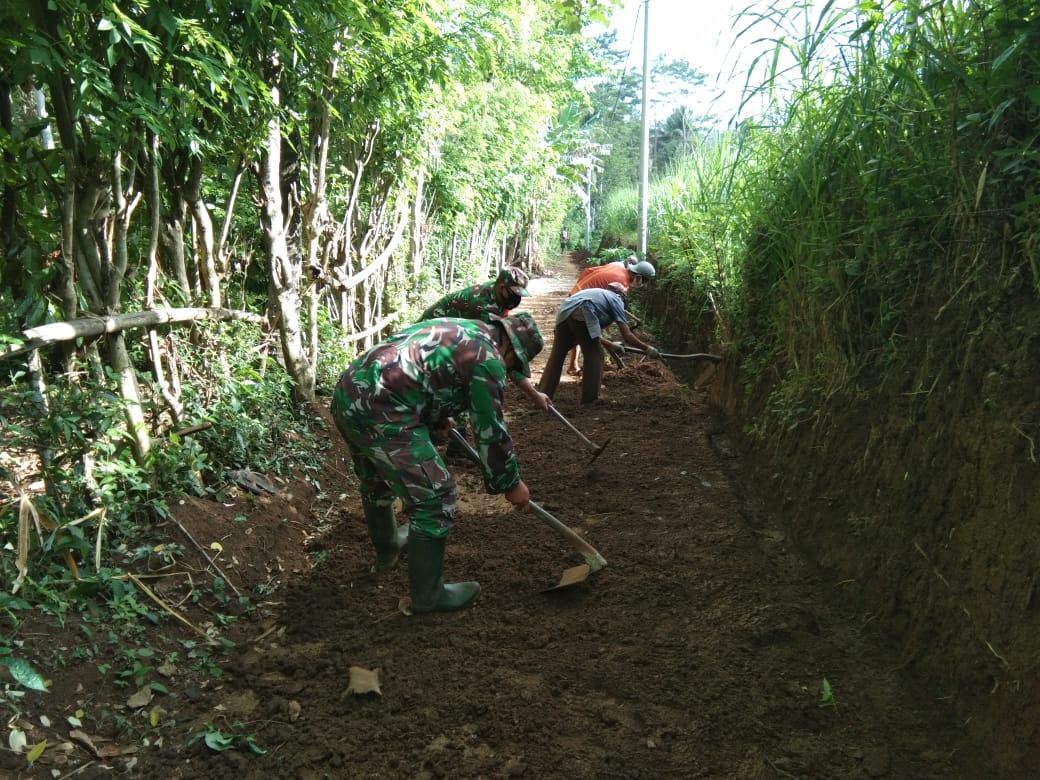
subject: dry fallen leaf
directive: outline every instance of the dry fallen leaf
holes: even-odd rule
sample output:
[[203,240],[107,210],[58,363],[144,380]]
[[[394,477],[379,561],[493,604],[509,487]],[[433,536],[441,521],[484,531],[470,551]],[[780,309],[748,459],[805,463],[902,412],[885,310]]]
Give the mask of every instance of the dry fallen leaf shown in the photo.
[[143,707],[150,703],[154,695],[153,689],[149,686],[144,686],[131,696],[127,701],[127,706],[133,709],[138,709]]
[[349,670],[349,681],[347,691],[348,694],[359,695],[370,693],[375,693],[382,696],[379,677],[380,669],[369,670],[362,667],[355,666],[351,666]]
[[97,748],[90,736],[81,730],[75,729],[69,732],[69,738],[80,745],[85,748],[97,758]]
[[288,701],[288,715],[290,722],[295,722],[300,717],[301,711],[301,705],[299,701],[295,700]]
[[134,745],[116,745],[108,745],[98,746],[97,755],[99,759],[117,758],[128,755],[133,755],[140,749]]

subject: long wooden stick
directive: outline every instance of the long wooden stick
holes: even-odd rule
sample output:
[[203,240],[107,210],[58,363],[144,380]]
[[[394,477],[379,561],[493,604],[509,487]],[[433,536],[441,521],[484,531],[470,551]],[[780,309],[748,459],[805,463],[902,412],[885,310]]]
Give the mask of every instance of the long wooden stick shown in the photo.
[[209,563],[232,589],[237,596],[241,597],[241,593],[208,553],[194,538],[186,528],[175,518],[171,515],[168,515],[184,534],[197,548],[203,555]]
[[[590,572],[595,572],[605,567],[607,563],[600,553],[571,529],[533,501],[528,501],[529,505],[535,515],[568,541],[573,549],[581,554],[590,568]],[[481,461],[478,453],[469,443],[467,439],[456,429],[452,427],[451,434],[455,441],[460,444],[474,462],[480,465]]]
[[129,574],[129,579],[136,585],[165,611],[190,628],[211,643],[215,644],[214,639],[174,610],[155,594],[137,575]]

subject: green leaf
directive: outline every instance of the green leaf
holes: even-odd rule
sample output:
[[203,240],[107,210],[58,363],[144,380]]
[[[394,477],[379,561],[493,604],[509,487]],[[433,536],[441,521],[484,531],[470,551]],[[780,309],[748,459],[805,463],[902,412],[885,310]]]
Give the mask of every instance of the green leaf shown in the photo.
[[204,740],[206,745],[211,749],[215,751],[222,752],[234,748],[236,740],[234,736],[226,735],[219,731],[208,731],[205,735]]
[[819,707],[830,706],[834,706],[835,703],[831,686],[827,678],[823,678],[822,681],[820,703]]
[[35,745],[29,752],[26,757],[28,763],[32,764],[40,758],[47,746],[47,741],[45,738]]
[[100,31],[105,31],[112,30],[114,26],[113,22],[107,18],[103,18],[98,22],[97,29]]
[[49,692],[41,675],[33,669],[31,665],[23,659],[19,658],[9,658],[0,660],[0,662],[7,667],[10,673],[17,683],[27,688],[43,692]]

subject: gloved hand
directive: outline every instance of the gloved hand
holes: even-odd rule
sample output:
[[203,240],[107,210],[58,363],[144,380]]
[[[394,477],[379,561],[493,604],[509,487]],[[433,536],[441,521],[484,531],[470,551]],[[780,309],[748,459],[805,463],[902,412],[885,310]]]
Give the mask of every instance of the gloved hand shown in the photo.
[[646,351],[647,356],[653,359],[660,359],[661,355],[660,351],[655,347],[650,346]]

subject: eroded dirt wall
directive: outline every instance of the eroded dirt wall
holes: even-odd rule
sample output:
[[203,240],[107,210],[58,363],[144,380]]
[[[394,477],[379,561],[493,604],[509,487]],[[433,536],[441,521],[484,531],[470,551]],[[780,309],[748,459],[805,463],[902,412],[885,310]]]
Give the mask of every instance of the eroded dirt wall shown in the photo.
[[[747,489],[774,524],[779,522],[824,574],[823,579],[857,606],[864,623],[874,623],[901,645],[905,666],[921,680],[920,696],[950,701],[968,731],[1013,775],[1036,776],[1040,769],[1040,689],[1035,661],[1040,657],[1040,414],[1037,375],[1040,371],[1040,309],[1029,292],[1009,295],[996,291],[942,309],[924,306],[908,327],[897,358],[882,374],[861,377],[828,399],[809,399],[804,423],[761,440],[745,434],[762,420],[770,388],[762,383],[749,389],[733,354],[709,381],[711,403],[725,416],[727,428],[746,460]],[[681,347],[710,347],[710,333],[699,340],[682,327]],[[649,308],[665,309],[659,300]]]

